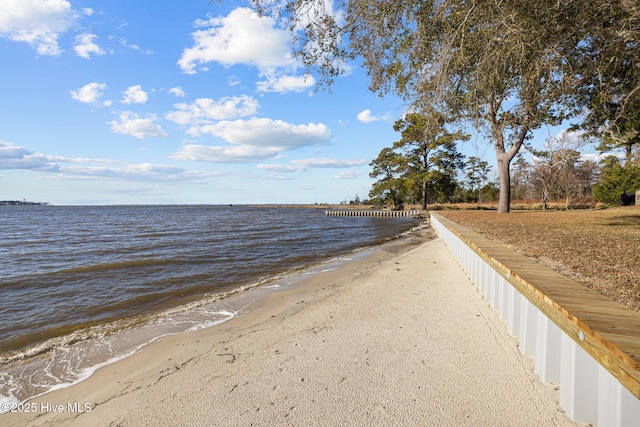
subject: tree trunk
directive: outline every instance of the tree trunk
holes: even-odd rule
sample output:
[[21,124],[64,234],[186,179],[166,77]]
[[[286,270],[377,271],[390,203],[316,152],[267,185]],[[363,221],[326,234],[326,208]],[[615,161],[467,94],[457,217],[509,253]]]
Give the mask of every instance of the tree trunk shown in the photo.
[[523,122],[511,147],[505,151],[505,136],[504,134],[505,124],[502,120],[498,118],[497,112],[502,102],[502,98],[498,99],[490,98],[488,104],[488,120],[491,126],[492,134],[495,140],[494,145],[497,157],[500,184],[498,208],[498,214],[506,213],[510,212],[511,191],[510,190],[510,163],[522,146],[529,130],[529,116],[527,113],[523,118]]
[[510,169],[509,171],[510,160],[506,153],[502,153],[498,155],[498,167],[500,187],[499,191],[498,213],[510,213],[510,199],[511,195],[510,190]]
[[422,210],[426,210],[427,208],[428,194],[428,182],[425,180],[422,185]]

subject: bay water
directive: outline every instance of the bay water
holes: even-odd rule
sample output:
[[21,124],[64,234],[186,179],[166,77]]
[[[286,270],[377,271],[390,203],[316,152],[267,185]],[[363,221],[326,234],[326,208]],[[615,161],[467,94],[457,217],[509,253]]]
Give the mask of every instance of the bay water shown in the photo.
[[255,206],[190,206],[0,206],[0,404],[15,404],[37,395],[81,381],[101,366],[127,356],[158,337],[212,326],[252,310],[256,302],[254,293],[292,285],[304,275],[331,268],[404,233],[419,225],[419,220],[404,218],[343,217],[325,216],[322,209]]

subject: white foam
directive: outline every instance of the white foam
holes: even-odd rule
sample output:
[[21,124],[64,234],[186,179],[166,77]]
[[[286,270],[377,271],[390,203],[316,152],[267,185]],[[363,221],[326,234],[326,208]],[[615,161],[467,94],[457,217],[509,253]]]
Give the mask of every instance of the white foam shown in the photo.
[[186,331],[189,332],[209,328],[225,322],[237,316],[237,312],[233,311],[229,311],[225,310],[218,313],[219,314],[227,316],[221,319],[205,322],[200,323],[193,326]]
[[8,408],[7,404],[18,404],[53,391],[69,387],[83,381],[91,376],[99,369],[130,356],[152,342],[164,336],[204,329],[223,323],[238,315],[238,311],[213,307],[209,304],[194,308],[179,310],[174,309],[141,326],[106,334],[98,334],[92,338],[69,344],[65,343],[53,348],[48,352],[8,368],[0,377],[0,386],[4,394],[0,395],[0,403]]
[[24,402],[52,391],[69,387],[85,380],[102,367],[112,364],[137,352],[143,347],[164,336],[200,330],[218,325],[236,317],[252,311],[259,296],[266,292],[283,289],[297,284],[304,280],[304,276],[331,271],[352,260],[365,258],[376,249],[369,248],[352,253],[349,257],[338,257],[305,269],[299,269],[273,277],[262,279],[255,284],[246,286],[222,295],[214,295],[182,306],[169,309],[142,324],[133,320],[123,321],[114,325],[100,325],[92,329],[75,332],[72,339],[68,337],[54,343],[44,343],[43,348],[49,346],[50,350],[42,354],[42,348],[30,349],[20,356],[25,360],[18,362],[20,366],[3,374],[7,379],[3,385],[0,380],[0,390],[8,395],[0,395],[0,402],[15,404]]

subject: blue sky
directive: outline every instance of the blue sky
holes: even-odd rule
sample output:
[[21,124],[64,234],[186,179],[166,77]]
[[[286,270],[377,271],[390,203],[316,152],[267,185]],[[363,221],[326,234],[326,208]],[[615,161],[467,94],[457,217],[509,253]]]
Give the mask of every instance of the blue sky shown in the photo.
[[[289,54],[289,36],[272,19],[256,17],[244,1],[189,0],[165,2],[141,0],[82,1],[78,0],[0,0],[0,52],[3,64],[0,70],[0,200],[25,200],[65,204],[149,204],[336,203],[356,197],[366,198],[372,182],[369,163],[382,149],[400,138],[391,128],[407,106],[392,96],[381,98],[367,90],[368,78],[358,64],[351,64],[349,75],[337,79],[330,93],[314,92],[315,82]],[[462,148],[466,155],[477,155],[492,161],[496,154],[485,141],[476,136]]]

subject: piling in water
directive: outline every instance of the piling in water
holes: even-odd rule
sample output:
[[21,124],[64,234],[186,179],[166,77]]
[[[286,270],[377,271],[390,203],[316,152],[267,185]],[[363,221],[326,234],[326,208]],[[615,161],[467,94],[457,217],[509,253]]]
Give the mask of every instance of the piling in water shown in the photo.
[[412,217],[416,218],[420,216],[421,211],[417,210],[404,210],[400,211],[384,210],[366,210],[344,209],[333,209],[329,210],[325,210],[325,214],[329,216],[343,216],[366,217]]

